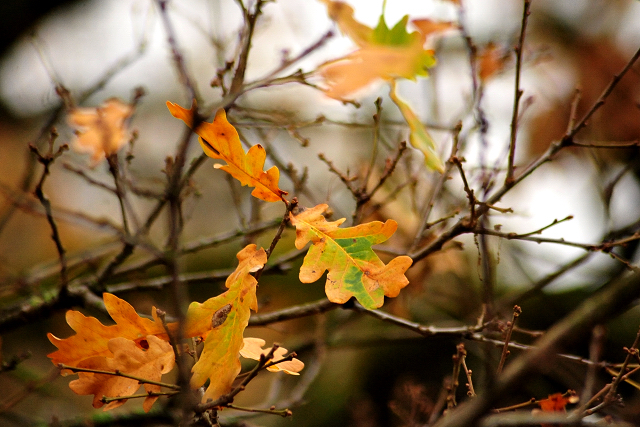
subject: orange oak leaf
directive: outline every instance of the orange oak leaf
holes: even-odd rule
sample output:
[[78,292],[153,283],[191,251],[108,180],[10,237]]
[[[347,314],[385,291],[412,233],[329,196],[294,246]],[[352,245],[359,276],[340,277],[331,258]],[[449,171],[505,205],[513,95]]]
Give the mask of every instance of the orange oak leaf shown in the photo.
[[412,259],[407,256],[396,257],[386,265],[376,255],[371,246],[385,241],[394,234],[397,228],[397,222],[388,219],[385,223],[375,221],[343,229],[337,228],[344,222],[345,218],[328,223],[322,214],[329,206],[321,204],[295,215],[290,214],[291,222],[296,228],[295,248],[302,249],[308,242],[312,243],[304,259],[299,276],[302,283],[311,283],[317,280],[328,270],[325,291],[329,300],[341,304],[354,297],[367,309],[374,309],[383,305],[384,297],[396,297],[402,288],[408,284],[408,280],[403,273],[412,265]]
[[49,332],[48,337],[51,343],[59,349],[48,356],[55,365],[62,363],[71,366],[78,366],[78,363],[86,359],[99,356],[108,357],[113,357],[113,353],[109,347],[109,340],[119,337],[138,342],[150,335],[160,336],[163,340],[167,337],[162,322],[157,318],[155,306],[152,311],[153,320],[140,317],[129,303],[109,293],[104,293],[103,297],[106,309],[116,324],[108,326],[103,325],[99,320],[93,317],[88,317],[77,311],[71,310],[67,311],[66,316],[67,323],[77,334],[65,339],[60,339]]
[[250,310],[257,311],[256,287],[257,281],[250,273],[260,270],[268,260],[264,248],[257,249],[256,244],[250,244],[237,254],[239,264],[235,271],[226,280],[227,291],[202,303],[192,302],[188,308],[185,332],[189,336],[205,336],[204,347],[199,359],[192,369],[191,387],[195,389],[204,385],[206,381],[210,380],[202,401],[213,400],[230,391],[233,381],[241,370],[239,354],[243,346],[243,334],[250,318]]
[[552,412],[565,411],[567,403],[574,403],[577,401],[573,400],[578,396],[572,395],[566,396],[561,393],[554,393],[556,394],[549,395],[547,399],[540,400],[538,402],[543,412]]
[[[171,371],[175,363],[174,352],[172,347],[168,342],[152,335],[145,337],[142,347],[132,340],[121,337],[117,337],[109,340],[108,347],[114,357],[95,356],[81,361],[77,367],[90,369],[124,373],[147,380],[157,382],[161,380],[162,375]],[[79,378],[68,385],[76,393],[82,395],[94,395],[93,406],[98,409],[104,405],[104,411],[121,406],[126,400],[116,400],[106,404],[102,401],[102,397],[124,397],[133,395],[140,387],[140,382],[134,379],[113,375],[89,372],[78,372]],[[149,395],[145,399],[143,406],[144,411],[148,412],[158,397]],[[147,393],[160,392],[162,386],[154,384],[144,383],[144,388]]]
[[[240,352],[240,356],[256,360],[260,360],[260,355],[266,355],[270,352],[270,348],[265,349],[261,348],[265,345],[265,341],[259,338],[246,337],[243,341],[243,346]],[[294,358],[292,360],[283,362],[267,367],[267,370],[274,372],[282,371],[291,375],[299,375],[299,373],[304,367],[304,363],[298,359]],[[286,348],[278,347],[274,352],[272,361],[278,361],[285,357],[288,352]]]
[[117,153],[122,146],[126,144],[130,137],[129,133],[126,128],[126,121],[133,113],[134,109],[132,105],[123,102],[115,97],[104,102],[99,108],[76,108],[71,110],[68,115],[68,123],[75,128],[76,140],[74,146],[77,151],[91,154],[92,165],[96,164],[107,156]]
[[[246,154],[243,148],[239,136],[236,130],[227,120],[224,109],[219,109],[212,123],[203,122],[199,124],[194,131],[199,137],[199,141],[206,155],[214,159],[225,160],[226,165],[215,164],[214,168],[223,170],[231,175],[244,185],[255,187],[251,194],[255,197],[268,202],[278,202],[288,193],[278,188],[279,176],[279,169],[274,166],[265,172],[263,169],[266,157],[266,150],[259,144],[252,146]],[[173,116],[185,122],[189,127],[193,127],[193,118],[196,107],[195,101],[190,111],[174,103],[167,101],[167,106]]]

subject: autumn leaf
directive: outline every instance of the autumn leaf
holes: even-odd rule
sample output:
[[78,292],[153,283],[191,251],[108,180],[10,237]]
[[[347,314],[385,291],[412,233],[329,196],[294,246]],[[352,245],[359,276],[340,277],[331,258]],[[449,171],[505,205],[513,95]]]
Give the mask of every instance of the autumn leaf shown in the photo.
[[[261,348],[265,345],[265,341],[259,338],[246,337],[243,341],[243,346],[240,352],[240,356],[260,361],[260,355],[266,355],[270,352],[270,348],[265,349]],[[278,363],[278,364],[267,367],[267,370],[274,372],[282,371],[291,375],[299,375],[299,373],[304,367],[304,363],[297,358],[293,358],[292,360]],[[274,352],[272,361],[277,361],[283,359],[288,353],[287,349],[283,347],[278,347]]]
[[[199,141],[206,155],[214,159],[225,160],[226,165],[215,164],[214,168],[223,170],[231,175],[244,185],[255,187],[251,194],[255,197],[268,202],[278,202],[288,193],[278,188],[279,176],[279,169],[273,165],[267,172],[263,171],[266,155],[265,149],[259,144],[252,146],[246,154],[243,148],[239,136],[236,130],[227,120],[224,109],[219,109],[212,123],[203,122],[199,124],[194,131],[199,137]],[[189,127],[193,127],[193,117],[195,110],[195,101],[190,111],[174,103],[167,101],[167,106],[173,116],[184,121]]]
[[113,353],[109,346],[110,340],[114,338],[123,338],[138,342],[146,338],[149,334],[166,338],[166,333],[161,321],[157,316],[155,306],[152,311],[153,320],[140,317],[132,306],[125,301],[109,293],[103,293],[105,307],[116,324],[107,327],[94,317],[88,317],[77,311],[69,310],[66,314],[66,321],[77,334],[65,339],[60,339],[49,332],[48,337],[51,343],[59,349],[48,356],[56,366],[61,363],[72,366],[78,366],[78,363],[89,358],[101,356],[106,357],[113,357]]
[[410,133],[409,140],[412,146],[422,152],[424,156],[424,161],[426,166],[441,173],[444,171],[444,166],[440,158],[436,152],[436,147],[434,142],[428,131],[408,104],[401,99],[396,93],[396,84],[393,80],[390,84],[390,97],[400,110],[410,128]]
[[[570,403],[576,403],[579,401],[579,397],[573,391],[567,394],[557,393],[549,395],[547,399],[540,400],[537,402],[541,408],[542,412],[566,412],[566,405]],[[553,425],[549,424],[541,424],[541,427],[553,427]]]
[[330,18],[337,23],[342,33],[347,36],[359,46],[364,46],[372,41],[373,33],[373,29],[355,20],[353,16],[354,14],[354,9],[346,3],[340,1],[324,0],[320,0],[327,6],[327,13]]
[[302,249],[308,242],[312,243],[301,267],[299,277],[302,283],[311,283],[317,280],[328,270],[328,274],[325,289],[328,299],[333,302],[343,304],[353,296],[368,310],[383,306],[384,296],[394,297],[409,283],[404,273],[412,264],[411,258],[406,256],[397,257],[385,265],[372,250],[371,246],[386,241],[397,230],[397,222],[388,219],[385,223],[377,221],[343,229],[337,228],[344,222],[345,218],[328,223],[322,214],[329,206],[321,204],[295,215],[290,215],[292,225],[296,227],[296,248]]
[[[108,343],[108,348],[114,357],[97,356],[82,360],[76,367],[113,372],[117,371],[148,380],[157,382],[161,380],[162,375],[171,371],[175,363],[173,347],[167,342],[153,335],[148,335],[145,339],[142,347],[132,340],[121,337],[112,338]],[[79,378],[68,385],[76,393],[82,395],[94,395],[93,406],[98,409],[104,405],[104,411],[123,405],[127,400],[117,400],[104,404],[101,397],[121,397],[133,395],[140,388],[140,384],[138,380],[120,376],[87,372],[78,372]],[[147,396],[143,404],[143,411],[148,412],[159,396]],[[161,385],[143,383],[146,393],[161,392]]]
[[389,81],[398,78],[404,78],[414,80],[419,76],[428,76],[427,69],[435,65],[435,58],[433,50],[423,48],[427,37],[433,33],[433,29],[418,25],[418,31],[410,32],[406,30],[409,18],[405,16],[391,28],[387,26],[383,16],[380,17],[378,25],[373,30],[353,19],[353,8],[339,1],[322,0],[327,7],[329,16],[337,23],[343,33],[348,36],[358,45],[359,49],[342,58],[327,63],[320,67],[319,72],[326,84],[325,94],[330,97],[341,100],[356,91],[380,79]]
[[577,403],[577,397],[573,394],[566,396],[561,393],[554,393],[556,394],[549,395],[547,399],[539,400],[538,403],[541,408],[543,412],[562,412],[566,411],[566,405],[569,403]]
[[255,244],[250,244],[237,254],[239,264],[235,271],[226,280],[227,291],[202,303],[193,302],[189,306],[185,328],[186,336],[205,336],[204,347],[199,359],[192,369],[191,388],[201,387],[209,379],[210,381],[201,401],[213,400],[230,391],[233,381],[241,370],[239,354],[243,346],[243,333],[249,321],[250,310],[257,311],[256,287],[257,281],[249,274],[262,268],[267,261],[267,257],[263,248],[257,249]]
[[130,137],[129,133],[126,128],[126,120],[132,115],[134,107],[117,99],[113,98],[104,102],[99,108],[75,108],[70,111],[68,117],[69,124],[76,129],[75,133],[77,137],[74,146],[77,151],[91,154],[91,159],[94,166],[101,160],[110,155],[117,153],[123,145],[127,143]]
[[481,49],[477,55],[478,65],[478,75],[481,80],[485,81],[498,74],[504,70],[510,57],[509,53],[503,48],[498,46],[493,43],[489,43],[488,45]]

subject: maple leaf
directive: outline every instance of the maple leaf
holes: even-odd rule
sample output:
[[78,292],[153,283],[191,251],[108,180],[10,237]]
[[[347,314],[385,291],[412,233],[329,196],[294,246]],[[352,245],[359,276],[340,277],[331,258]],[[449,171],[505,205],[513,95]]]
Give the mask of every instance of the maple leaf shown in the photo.
[[441,173],[444,172],[444,166],[440,158],[436,152],[436,146],[431,136],[426,128],[408,104],[401,99],[396,93],[396,84],[393,80],[390,85],[390,97],[400,110],[410,128],[410,133],[409,140],[412,146],[423,153],[426,166]]
[[[266,355],[270,352],[270,348],[265,349],[261,348],[265,345],[265,341],[259,338],[246,337],[243,341],[243,346],[240,352],[240,356],[260,361],[260,355]],[[278,363],[278,364],[267,367],[267,370],[274,372],[282,371],[291,375],[299,375],[299,373],[304,367],[304,363],[297,358],[293,358],[292,360]],[[274,352],[272,361],[278,361],[285,357],[288,352],[286,348],[282,347],[278,347]]]
[[[160,381],[163,374],[170,372],[174,368],[175,361],[173,348],[169,343],[153,335],[145,337],[146,342],[142,348],[133,341],[122,337],[117,337],[108,341],[108,349],[113,353],[113,357],[98,356],[89,358],[78,363],[77,367],[82,368],[115,372],[116,371],[152,381]],[[141,387],[138,380],[120,376],[87,372],[78,372],[79,378],[68,385],[76,393],[82,395],[94,395],[93,406],[98,409],[104,405],[103,410],[113,409],[125,403],[125,399],[110,402],[105,405],[102,401],[102,396],[113,397],[124,397],[132,395]],[[148,412],[159,396],[147,396],[143,404],[144,411]],[[143,383],[146,393],[161,391],[161,385]]]
[[122,146],[126,144],[130,137],[125,125],[127,120],[133,113],[134,107],[115,98],[104,101],[101,107],[93,108],[75,108],[70,111],[68,117],[69,124],[76,129],[75,133],[77,137],[74,146],[77,151],[91,154],[91,159],[94,166],[101,160],[110,155],[117,153]]
[[[252,146],[246,154],[244,151],[237,131],[227,120],[224,109],[219,109],[212,123],[203,122],[199,124],[194,131],[199,137],[199,141],[206,155],[214,159],[225,160],[226,165],[215,164],[214,168],[223,170],[231,175],[244,185],[255,187],[251,194],[255,197],[268,202],[278,202],[288,193],[278,188],[279,170],[274,166],[265,172],[263,169],[266,157],[266,150],[259,144]],[[189,127],[193,127],[193,118],[196,107],[195,100],[192,108],[188,110],[174,103],[167,101],[167,106],[173,116],[185,122]]]
[[185,330],[186,336],[205,336],[204,347],[199,359],[192,369],[191,388],[201,387],[209,378],[210,382],[201,401],[213,400],[230,391],[233,381],[241,370],[239,354],[243,346],[243,333],[249,321],[250,310],[257,311],[256,287],[257,281],[250,273],[261,269],[268,260],[264,249],[256,249],[256,244],[250,244],[237,254],[239,264],[235,271],[226,280],[227,291],[202,303],[192,302],[188,308]]
[[93,317],[88,317],[77,311],[69,310],[66,314],[66,321],[77,334],[65,339],[61,339],[50,333],[47,335],[51,343],[59,349],[48,356],[56,366],[61,363],[72,366],[77,366],[79,362],[95,356],[113,357],[113,353],[109,347],[109,340],[119,337],[138,342],[150,335],[154,335],[166,338],[166,333],[161,321],[157,316],[155,306],[152,311],[153,320],[140,317],[129,303],[109,293],[104,293],[103,297],[106,309],[116,324],[108,326],[103,325],[99,320]]
[[302,283],[311,283],[317,280],[328,270],[328,274],[325,289],[328,299],[333,302],[342,304],[353,296],[368,310],[383,306],[384,296],[394,297],[409,283],[403,273],[412,265],[412,259],[407,256],[398,256],[385,265],[372,250],[371,246],[386,241],[397,230],[397,222],[388,219],[385,223],[375,221],[344,229],[337,228],[344,222],[345,218],[328,223],[322,214],[329,206],[321,204],[295,215],[290,214],[291,222],[296,228],[295,248],[302,249],[308,242],[312,243],[301,267],[299,277]]
[[344,3],[330,0],[322,0],[327,6],[329,15],[338,25],[343,33],[351,38],[361,48],[343,57],[320,66],[319,72],[324,78],[328,87],[324,90],[327,96],[337,99],[341,99],[379,79],[388,80],[403,78],[414,80],[419,76],[428,76],[427,69],[435,65],[434,51],[423,47],[428,36],[434,32],[434,28],[419,24],[415,27],[419,30],[409,33],[406,29],[409,17],[405,16],[391,28],[387,26],[383,16],[380,17],[377,27],[372,29],[360,23],[353,18],[353,9]]

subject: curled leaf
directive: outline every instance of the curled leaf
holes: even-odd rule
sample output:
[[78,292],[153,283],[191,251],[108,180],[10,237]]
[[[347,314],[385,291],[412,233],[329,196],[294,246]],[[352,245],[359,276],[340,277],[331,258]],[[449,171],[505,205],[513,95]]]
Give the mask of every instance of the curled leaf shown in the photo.
[[[256,360],[260,360],[260,355],[266,355],[270,352],[270,348],[265,349],[261,348],[265,345],[265,341],[259,338],[246,337],[243,341],[243,347],[240,352],[240,356]],[[293,358],[292,360],[283,362],[267,367],[267,370],[274,372],[282,371],[291,375],[299,375],[299,373],[304,367],[304,363],[297,358]],[[272,361],[278,361],[285,357],[288,352],[286,348],[278,347],[274,352]]]
[[408,104],[399,97],[396,92],[396,82],[391,81],[390,97],[400,110],[410,128],[410,133],[409,140],[412,146],[423,153],[426,166],[441,173],[444,171],[444,166],[437,153],[435,144],[431,136],[426,128]]
[[75,128],[76,140],[74,146],[77,151],[91,154],[91,160],[94,165],[107,156],[117,153],[128,141],[130,136],[126,126],[126,121],[133,113],[134,107],[115,98],[112,98],[104,102],[100,107],[92,108],[76,108],[71,110],[68,115],[68,123]]
[[370,246],[386,241],[397,230],[397,222],[388,219],[385,223],[375,221],[348,228],[339,228],[345,219],[329,222],[321,214],[329,207],[325,204],[321,204],[295,215],[290,215],[292,225],[296,227],[296,248],[301,249],[308,243],[312,243],[304,259],[299,276],[302,283],[311,283],[317,280],[328,270],[328,274],[325,286],[326,295],[330,301],[342,304],[354,296],[366,309],[374,309],[383,305],[384,297],[396,297],[408,281],[404,274],[413,262],[409,256],[398,256],[385,265],[375,253]]
[[[278,188],[279,176],[279,169],[274,166],[265,172],[263,169],[266,158],[266,151],[260,144],[254,145],[245,153],[237,131],[228,121],[224,109],[219,109],[216,114],[214,121],[210,123],[205,122],[199,123],[194,132],[199,135],[199,141],[206,155],[214,159],[224,160],[227,164],[223,165],[218,164],[214,165],[215,169],[220,169],[230,174],[243,185],[255,187],[251,194],[255,197],[268,202],[278,202],[288,193]],[[185,122],[189,127],[193,127],[195,104],[188,110],[174,103],[167,101],[167,106],[173,116]]]

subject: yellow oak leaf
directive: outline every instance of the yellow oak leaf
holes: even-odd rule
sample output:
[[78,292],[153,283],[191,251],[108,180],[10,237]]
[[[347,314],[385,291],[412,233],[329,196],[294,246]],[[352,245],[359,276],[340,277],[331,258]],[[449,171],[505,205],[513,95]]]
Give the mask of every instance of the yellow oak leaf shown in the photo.
[[[161,380],[162,375],[171,371],[175,363],[173,347],[167,342],[153,335],[148,335],[144,341],[142,347],[134,341],[121,337],[117,337],[109,340],[108,347],[113,357],[96,356],[81,361],[76,367],[114,372],[116,371],[143,379],[157,382]],[[103,410],[113,409],[124,404],[127,400],[118,400],[107,403],[102,402],[103,396],[110,397],[124,397],[132,395],[139,389],[141,384],[138,380],[114,375],[86,372],[78,372],[79,378],[68,385],[76,393],[82,395],[94,395],[93,406],[98,409],[104,405]],[[148,412],[159,396],[147,396],[143,404],[144,411]],[[148,393],[161,391],[161,385],[143,383],[144,389]]]
[[[266,355],[270,352],[270,348],[265,349],[261,348],[265,345],[265,341],[259,338],[246,337],[243,341],[243,346],[240,352],[240,356],[260,361],[260,355]],[[304,367],[304,363],[297,358],[293,358],[292,360],[278,363],[278,364],[267,367],[267,370],[274,372],[282,371],[291,375],[299,375],[299,373]],[[286,348],[282,347],[278,347],[274,352],[272,361],[278,361],[285,357],[288,352]]]
[[202,401],[214,400],[231,390],[233,381],[241,370],[239,354],[243,346],[243,334],[250,318],[250,310],[257,311],[256,287],[257,282],[251,273],[261,269],[268,260],[264,248],[257,249],[255,244],[250,244],[237,254],[239,264],[235,271],[226,280],[227,291],[202,303],[191,303],[188,310],[185,332],[189,336],[205,336],[204,347],[199,359],[192,369],[191,388],[200,387],[210,380]]
[[407,256],[396,257],[386,265],[376,255],[371,246],[385,241],[393,235],[397,228],[397,222],[388,219],[385,223],[375,221],[343,229],[337,228],[344,222],[345,218],[328,223],[322,214],[329,206],[321,204],[295,215],[290,214],[291,223],[296,227],[295,248],[302,249],[307,243],[312,242],[299,273],[300,282],[311,283],[317,280],[328,270],[325,291],[329,301],[342,304],[354,296],[366,309],[373,309],[384,305],[384,296],[396,297],[402,288],[408,284],[408,280],[403,273],[412,265],[412,259]]
[[[199,137],[199,141],[206,155],[214,159],[219,159],[225,161],[226,165],[215,164],[214,168],[223,170],[231,175],[244,185],[255,187],[251,194],[255,197],[268,202],[278,202],[288,193],[278,188],[279,176],[279,169],[274,166],[265,172],[263,169],[266,157],[266,150],[259,144],[253,146],[245,153],[237,131],[228,121],[224,109],[219,109],[212,123],[202,122],[193,130]],[[167,106],[173,116],[185,122],[189,127],[193,127],[193,118],[196,107],[195,101],[190,111],[174,103],[167,101]]]
[[51,343],[59,349],[48,356],[55,365],[60,363],[76,367],[80,361],[96,356],[113,357],[113,353],[109,347],[109,340],[119,337],[138,342],[144,339],[149,335],[154,335],[166,339],[167,335],[154,307],[152,311],[153,320],[140,317],[130,304],[110,293],[104,293],[103,297],[106,309],[116,324],[108,326],[103,325],[99,320],[93,317],[88,317],[77,311],[69,310],[66,314],[66,321],[77,334],[65,339],[60,339],[49,332],[48,337]]
[[108,156],[116,153],[131,139],[126,126],[127,119],[132,115],[134,110],[133,106],[125,103],[115,97],[104,102],[99,108],[73,108],[68,115],[68,123],[75,128],[76,140],[74,146],[77,151],[91,154],[91,160],[93,165]]

